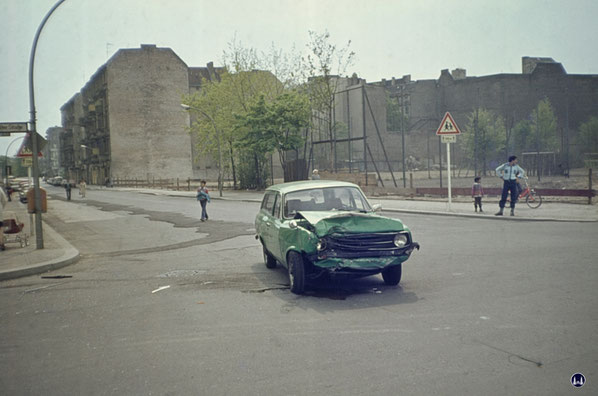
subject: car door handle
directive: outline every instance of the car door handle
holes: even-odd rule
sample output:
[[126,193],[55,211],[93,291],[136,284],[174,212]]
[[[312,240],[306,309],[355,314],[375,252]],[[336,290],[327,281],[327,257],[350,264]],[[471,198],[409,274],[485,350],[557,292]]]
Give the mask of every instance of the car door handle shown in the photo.
[[264,224],[266,224],[267,227],[268,225],[268,227],[272,225],[272,223],[268,221]]

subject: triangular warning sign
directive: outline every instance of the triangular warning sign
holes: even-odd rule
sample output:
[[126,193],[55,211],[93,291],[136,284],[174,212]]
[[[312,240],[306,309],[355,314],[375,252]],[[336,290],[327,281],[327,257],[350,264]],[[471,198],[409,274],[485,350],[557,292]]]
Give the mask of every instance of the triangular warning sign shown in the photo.
[[461,133],[456,123],[452,117],[449,112],[446,112],[436,132],[436,135],[456,135]]
[[[20,147],[16,156],[20,158],[23,158],[32,157],[32,147],[31,137],[30,133],[28,133],[22,143]],[[42,144],[42,149],[46,142],[39,134],[37,136],[38,140],[38,144],[40,143],[40,139],[43,139]],[[38,152],[38,157],[42,157],[42,155],[41,148]]]

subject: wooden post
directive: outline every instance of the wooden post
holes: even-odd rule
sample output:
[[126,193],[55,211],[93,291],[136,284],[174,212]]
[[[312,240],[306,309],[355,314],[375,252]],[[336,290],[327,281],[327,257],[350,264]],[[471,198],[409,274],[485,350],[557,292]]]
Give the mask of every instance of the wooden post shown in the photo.
[[409,177],[409,185],[412,190],[413,188],[413,174],[414,173],[410,172]]
[[190,184],[190,180],[192,179],[188,178],[187,179],[187,186],[188,184],[187,188],[188,190],[186,191],[191,191]]
[[177,185],[176,190],[179,191],[179,179],[177,176],[176,183]]

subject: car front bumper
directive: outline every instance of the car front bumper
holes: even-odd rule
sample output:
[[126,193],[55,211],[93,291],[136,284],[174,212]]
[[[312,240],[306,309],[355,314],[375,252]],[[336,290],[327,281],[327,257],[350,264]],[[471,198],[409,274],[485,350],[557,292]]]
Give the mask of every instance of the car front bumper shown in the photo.
[[363,271],[366,276],[368,271],[373,274],[377,273],[387,267],[397,265],[407,260],[415,249],[419,250],[420,246],[416,241],[403,248],[374,252],[370,251],[356,252],[347,252],[332,250],[326,250],[317,254],[309,255],[308,258],[314,267],[336,273],[345,272],[358,275]]

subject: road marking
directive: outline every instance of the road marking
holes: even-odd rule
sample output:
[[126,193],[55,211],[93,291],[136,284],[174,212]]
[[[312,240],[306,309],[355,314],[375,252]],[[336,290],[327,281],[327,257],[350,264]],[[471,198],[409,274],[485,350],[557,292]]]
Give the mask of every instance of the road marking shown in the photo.
[[158,288],[158,289],[152,291],[152,294],[166,289],[170,288],[170,285],[166,285],[168,286],[163,286]]

